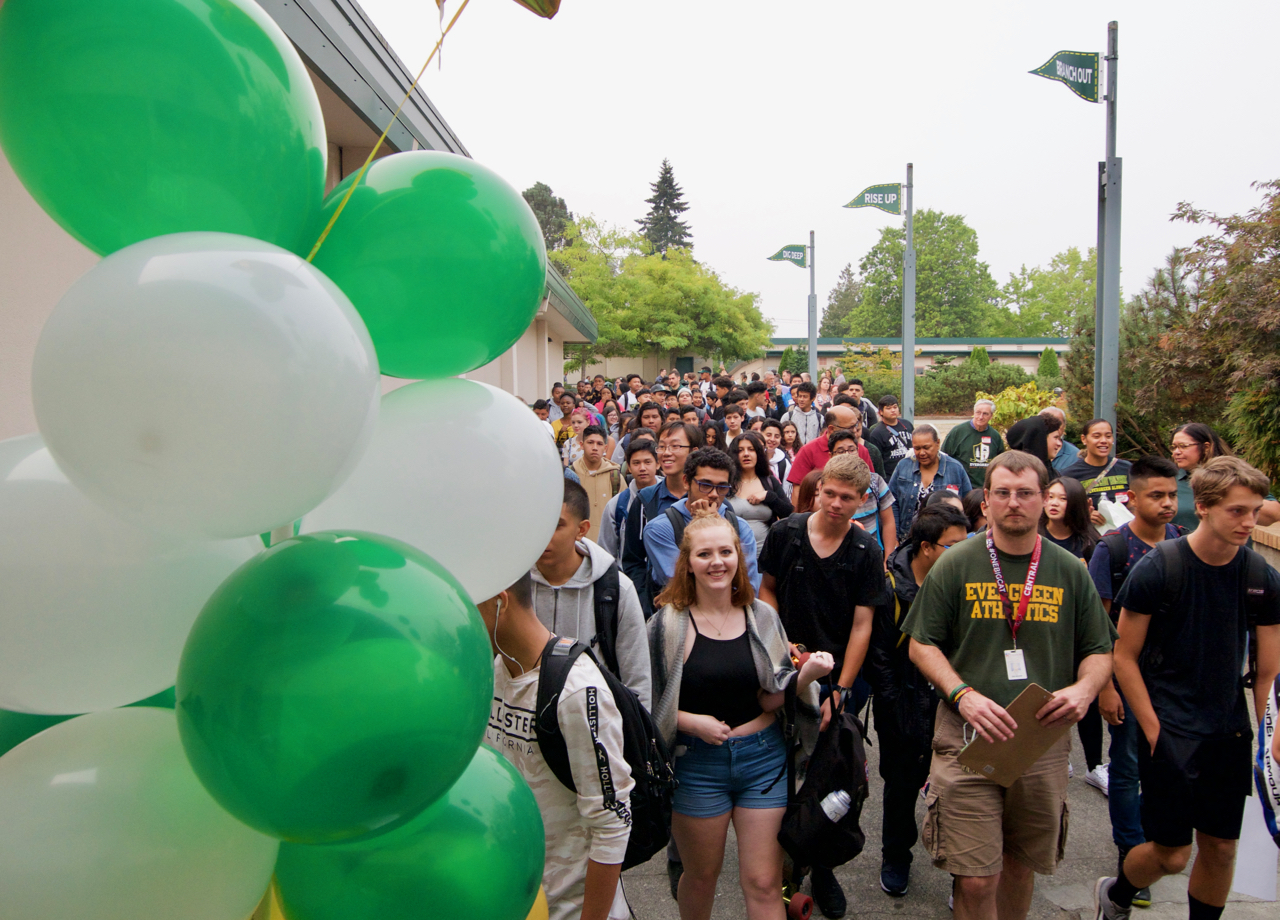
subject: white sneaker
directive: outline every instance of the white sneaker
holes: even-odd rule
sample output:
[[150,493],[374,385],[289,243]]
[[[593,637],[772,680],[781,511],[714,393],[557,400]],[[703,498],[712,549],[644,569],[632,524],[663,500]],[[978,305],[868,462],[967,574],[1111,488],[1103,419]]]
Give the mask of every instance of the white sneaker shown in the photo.
[[1098,789],[1105,795],[1109,795],[1109,782],[1108,765],[1104,763],[1099,765],[1095,768],[1087,773],[1085,777],[1085,782],[1089,785],[1093,786]]
[[1070,779],[1074,777],[1074,772],[1073,765],[1068,761],[1068,778]]

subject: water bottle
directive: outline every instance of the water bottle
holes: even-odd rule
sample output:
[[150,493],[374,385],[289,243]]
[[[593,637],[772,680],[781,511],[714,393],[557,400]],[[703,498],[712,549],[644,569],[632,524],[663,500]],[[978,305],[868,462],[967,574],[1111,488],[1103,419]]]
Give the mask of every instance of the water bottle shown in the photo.
[[833,823],[839,822],[849,811],[851,806],[851,798],[848,792],[841,790],[837,790],[828,794],[820,803],[822,810]]

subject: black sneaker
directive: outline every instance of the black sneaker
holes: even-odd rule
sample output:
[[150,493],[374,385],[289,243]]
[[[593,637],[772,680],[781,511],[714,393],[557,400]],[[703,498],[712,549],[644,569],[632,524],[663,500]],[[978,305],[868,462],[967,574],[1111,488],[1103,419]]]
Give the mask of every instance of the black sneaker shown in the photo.
[[909,864],[895,865],[886,861],[881,863],[880,884],[883,891],[893,897],[901,897],[907,893],[908,888],[910,868]]
[[1137,892],[1134,897],[1131,906],[1143,909],[1151,907],[1151,891],[1149,887],[1144,887]]
[[683,873],[683,863],[669,860],[667,862],[667,872],[670,884],[671,897],[678,900],[678,887],[680,879]]
[[831,869],[814,866],[811,873],[811,883],[812,895],[815,903],[825,917],[835,920],[844,916],[847,910],[847,902],[844,892]]

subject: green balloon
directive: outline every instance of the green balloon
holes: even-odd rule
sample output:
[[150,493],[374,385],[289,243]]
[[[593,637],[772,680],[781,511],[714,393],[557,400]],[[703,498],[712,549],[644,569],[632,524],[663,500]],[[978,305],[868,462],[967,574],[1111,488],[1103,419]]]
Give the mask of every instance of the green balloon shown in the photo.
[[282,31],[253,0],[10,0],[0,7],[0,145],[27,190],[61,227],[101,255],[150,237],[184,231],[222,231],[255,237],[305,255],[313,243],[312,227],[323,198],[327,144],[319,102],[303,63]]
[[265,550],[232,574],[212,595],[193,626],[180,661],[177,689],[179,730],[192,768],[215,799],[242,822],[267,834],[298,843],[333,843],[383,833],[409,821],[448,790],[469,764],[486,727],[492,695],[492,652],[480,614],[454,578],[430,557],[404,543],[373,534],[324,532],[292,538]]
[[[441,152],[420,151],[394,154],[375,161],[363,177],[313,262],[347,294],[367,324],[383,374],[410,379],[444,378],[471,371],[497,358],[519,339],[534,318],[546,288],[546,249],[536,217],[520,194],[496,173],[468,158]],[[320,227],[326,224],[355,181],[355,173],[338,185],[325,201]]]
[[[0,709],[0,756],[20,743],[46,729],[76,716],[72,715],[42,715],[10,711]],[[173,687],[145,699],[131,704],[124,708],[147,707],[175,709],[175,691]]]
[[427,920],[465,916],[497,920],[525,920],[540,888],[544,859],[544,832],[536,800],[522,777],[501,755],[481,745],[469,767],[447,794],[406,826],[363,843],[317,847],[284,843],[275,870],[282,909],[288,920]]

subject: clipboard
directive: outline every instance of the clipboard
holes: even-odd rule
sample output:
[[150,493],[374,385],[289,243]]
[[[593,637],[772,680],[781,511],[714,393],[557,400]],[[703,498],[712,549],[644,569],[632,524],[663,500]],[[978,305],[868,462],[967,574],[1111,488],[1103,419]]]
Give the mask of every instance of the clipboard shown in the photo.
[[1018,725],[1009,741],[989,742],[978,735],[963,748],[957,757],[960,763],[979,775],[990,779],[1007,788],[1019,778],[1071,728],[1069,723],[1046,729],[1034,716],[1054,695],[1032,682],[1006,709]]

